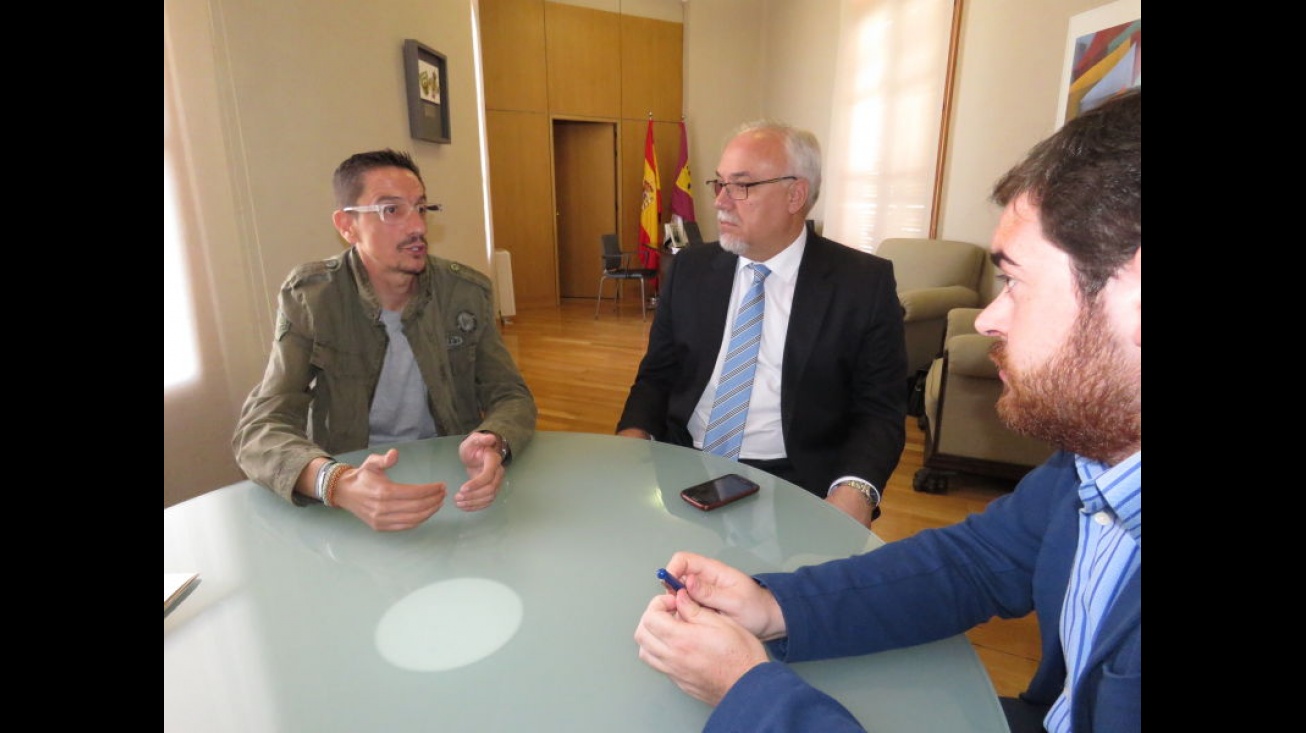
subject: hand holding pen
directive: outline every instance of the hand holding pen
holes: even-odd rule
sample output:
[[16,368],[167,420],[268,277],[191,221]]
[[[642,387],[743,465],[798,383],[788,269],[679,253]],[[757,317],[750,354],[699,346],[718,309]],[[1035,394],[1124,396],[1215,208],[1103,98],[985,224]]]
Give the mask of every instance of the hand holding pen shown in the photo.
[[785,623],[782,611],[770,590],[758,584],[753,577],[719,561],[689,552],[676,552],[664,568],[659,569],[657,576],[669,593],[675,595],[683,587],[695,603],[729,617],[765,641],[785,636]]
[[680,579],[664,568],[656,573],[668,591],[651,599],[635,630],[634,639],[639,648],[639,659],[668,677],[686,693],[710,705],[717,705],[729,690],[752,668],[769,660],[766,649],[751,631],[726,616],[696,602]]
[[660,568],[657,572],[657,576],[669,592],[674,595],[678,591],[684,588],[683,584],[680,580],[670,573],[664,568]]

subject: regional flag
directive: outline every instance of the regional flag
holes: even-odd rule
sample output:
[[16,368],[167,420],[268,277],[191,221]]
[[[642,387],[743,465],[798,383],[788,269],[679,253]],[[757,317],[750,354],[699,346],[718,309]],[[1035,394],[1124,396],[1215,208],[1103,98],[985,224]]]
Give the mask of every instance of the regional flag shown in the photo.
[[683,119],[680,123],[680,149],[678,163],[678,171],[671,197],[671,208],[672,214],[680,216],[682,221],[691,222],[696,221],[691,183],[691,178],[688,154],[687,136],[685,124]]
[[661,209],[660,183],[654,145],[654,132],[653,119],[648,120],[644,156],[639,240],[640,244],[654,246],[659,242],[659,213]]

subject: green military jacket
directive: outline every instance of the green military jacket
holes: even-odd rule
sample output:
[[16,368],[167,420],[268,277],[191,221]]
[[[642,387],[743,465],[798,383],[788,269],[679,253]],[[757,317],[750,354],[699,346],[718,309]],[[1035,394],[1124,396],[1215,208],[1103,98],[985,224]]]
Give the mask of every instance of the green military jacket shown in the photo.
[[[293,492],[303,468],[315,458],[365,448],[369,442],[369,411],[389,340],[380,318],[381,307],[357,252],[352,247],[340,255],[296,267],[281,286],[276,330],[265,375],[245,400],[232,442],[238,464],[250,479],[301,505],[309,500]],[[538,407],[496,328],[491,282],[484,274],[459,263],[428,255],[428,263],[400,319],[428,391],[428,404],[440,435],[461,435],[477,430],[490,430],[506,438],[515,454],[525,448],[534,433]]]

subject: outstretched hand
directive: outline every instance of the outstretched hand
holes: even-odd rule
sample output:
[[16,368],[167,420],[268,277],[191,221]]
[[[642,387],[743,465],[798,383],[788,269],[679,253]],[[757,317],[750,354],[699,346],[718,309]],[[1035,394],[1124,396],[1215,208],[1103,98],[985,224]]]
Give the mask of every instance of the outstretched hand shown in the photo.
[[398,462],[398,451],[393,448],[383,454],[369,455],[358,468],[347,468],[338,480],[333,497],[334,505],[348,510],[375,530],[382,531],[399,531],[413,528],[423,523],[440,509],[446,496],[446,484],[442,482],[419,484],[402,484],[391,481],[385,472]]
[[493,433],[473,432],[459,445],[459,456],[467,471],[469,480],[462,485],[454,497],[455,504],[463,511],[478,511],[488,508],[498,495],[506,474],[498,448],[498,439]]

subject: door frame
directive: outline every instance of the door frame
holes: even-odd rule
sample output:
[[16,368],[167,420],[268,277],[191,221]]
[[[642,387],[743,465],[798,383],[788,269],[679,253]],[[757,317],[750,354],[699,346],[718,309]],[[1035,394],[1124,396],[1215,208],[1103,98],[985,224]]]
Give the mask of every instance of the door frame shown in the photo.
[[613,119],[554,116],[551,120],[556,257],[559,298],[596,298],[601,270],[600,236],[605,233],[619,233],[620,211],[619,183],[620,157],[620,121]]

